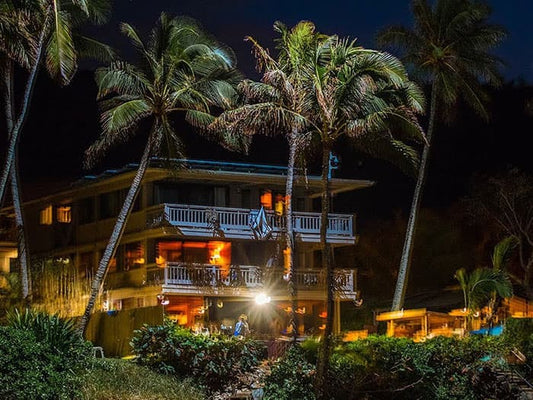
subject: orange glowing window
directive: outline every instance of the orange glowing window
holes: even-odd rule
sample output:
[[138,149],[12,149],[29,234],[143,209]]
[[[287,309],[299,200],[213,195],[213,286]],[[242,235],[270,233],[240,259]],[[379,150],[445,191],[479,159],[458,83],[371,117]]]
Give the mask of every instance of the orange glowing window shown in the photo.
[[61,206],[57,207],[57,221],[60,223],[70,223],[71,221],[71,207],[69,206]]
[[182,261],[182,242],[174,241],[162,241],[157,244],[157,248],[156,263],[161,266],[167,262],[177,262]]
[[266,209],[271,210],[272,208],[272,191],[270,190],[264,190],[261,195],[260,197],[260,201],[261,205],[262,206]]
[[230,265],[231,261],[231,243],[227,242],[213,241],[208,243],[209,259],[209,263],[217,265],[226,266]]
[[40,210],[40,224],[43,225],[51,225],[52,223],[52,205],[50,205],[45,208]]

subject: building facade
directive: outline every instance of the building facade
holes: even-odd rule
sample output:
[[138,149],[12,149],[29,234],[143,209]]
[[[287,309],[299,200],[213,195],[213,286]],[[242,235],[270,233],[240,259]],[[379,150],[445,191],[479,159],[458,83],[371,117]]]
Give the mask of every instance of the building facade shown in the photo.
[[[194,328],[215,330],[231,326],[242,312],[248,316],[251,328],[257,331],[274,334],[286,332],[290,307],[283,256],[284,208],[286,167],[210,161],[177,160],[170,166],[153,159],[148,169],[121,242],[105,279],[100,308],[109,312],[160,305],[165,313],[181,325]],[[120,170],[109,170],[98,176],[86,176],[67,190],[25,203],[26,226],[32,255],[46,266],[45,260],[69,264],[74,267],[78,278],[91,280],[136,170],[137,165],[130,165]],[[325,317],[325,274],[320,265],[320,205],[321,187],[320,176],[307,176],[296,179],[293,196],[296,276],[300,333],[320,331]],[[335,249],[356,245],[355,215],[330,213],[327,238]],[[3,209],[0,236],[0,267],[5,271],[13,268],[16,250],[11,221],[12,209]],[[354,301],[357,297],[356,268],[346,260],[344,265],[336,265],[337,307],[343,301]],[[335,179],[331,179],[331,192],[336,194],[371,186],[371,181]]]

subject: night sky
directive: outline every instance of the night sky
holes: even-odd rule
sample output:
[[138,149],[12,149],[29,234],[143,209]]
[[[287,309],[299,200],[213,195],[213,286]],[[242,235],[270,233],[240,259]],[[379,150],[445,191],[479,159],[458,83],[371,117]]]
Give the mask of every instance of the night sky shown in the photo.
[[[460,111],[458,121],[450,127],[442,127],[437,134],[424,204],[437,207],[445,206],[464,195],[471,175],[476,172],[484,172],[516,165],[531,172],[532,120],[525,113],[526,104],[532,96],[530,85],[533,81],[533,32],[530,28],[533,4],[530,0],[492,1],[493,22],[505,26],[510,36],[496,52],[508,64],[502,73],[507,83],[495,96],[489,107],[494,117],[489,125],[481,123],[466,109]],[[319,31],[357,38],[362,46],[373,47],[375,32],[391,24],[411,25],[409,0],[351,1],[260,1],[121,0],[115,2],[112,19],[107,25],[91,29],[86,32],[115,47],[126,58],[131,56],[127,40],[119,34],[118,24],[122,21],[130,22],[142,32],[147,32],[162,11],[195,17],[213,34],[236,51],[240,68],[248,77],[257,78],[249,44],[242,39],[249,34],[265,46],[272,47],[272,23],[278,19],[290,26],[304,19],[313,21]],[[21,166],[27,193],[34,193],[38,185],[48,191],[58,183],[68,182],[84,173],[81,167],[83,151],[98,135],[98,114],[95,99],[96,90],[92,74],[93,64],[84,63],[70,87],[59,89],[43,75],[37,84],[34,101],[21,145]],[[359,204],[352,206],[364,215],[385,214],[396,208],[407,209],[412,194],[413,180],[404,176],[392,166],[341,151],[342,163],[340,176],[376,179],[379,185],[354,200]],[[190,146],[188,154],[190,158],[229,159],[282,164],[286,162],[286,147],[282,140],[267,141],[260,139],[249,157],[221,151],[216,145],[201,141],[201,146]],[[117,167],[139,159],[143,142],[140,138],[111,153],[93,172],[98,172],[107,167]],[[179,128],[189,136],[190,129],[185,126]],[[263,151],[266,145],[270,151]]]

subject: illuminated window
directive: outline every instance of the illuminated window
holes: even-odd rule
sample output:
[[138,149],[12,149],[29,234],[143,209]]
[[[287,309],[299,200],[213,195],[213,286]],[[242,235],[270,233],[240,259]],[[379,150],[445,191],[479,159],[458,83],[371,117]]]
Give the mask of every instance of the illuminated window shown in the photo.
[[124,265],[123,269],[126,270],[139,267],[145,263],[144,254],[144,249],[141,242],[136,242],[134,243],[126,244],[124,247]]
[[52,205],[50,205],[40,211],[40,224],[43,225],[51,225],[52,223],[53,218],[52,213]]
[[57,221],[60,223],[70,223],[71,221],[71,207],[69,206],[61,206],[57,207]]
[[261,206],[262,206],[266,209],[271,210],[272,208],[272,191],[270,190],[263,190],[262,195],[261,193],[260,200]]

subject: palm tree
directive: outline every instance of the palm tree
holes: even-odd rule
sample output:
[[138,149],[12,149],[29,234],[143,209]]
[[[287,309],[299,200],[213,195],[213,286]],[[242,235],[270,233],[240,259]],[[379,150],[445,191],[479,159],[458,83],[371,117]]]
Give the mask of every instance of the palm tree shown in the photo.
[[298,335],[296,314],[297,302],[295,267],[294,261],[295,243],[293,224],[293,188],[297,153],[303,159],[309,126],[302,114],[306,108],[307,81],[315,54],[313,50],[322,36],[315,32],[313,23],[302,21],[290,30],[280,22],[274,23],[274,29],[280,36],[277,40],[278,59],[273,58],[267,50],[251,37],[246,38],[252,43],[259,72],[264,73],[260,82],[244,80],[239,87],[245,98],[245,104],[235,109],[226,111],[212,124],[211,129],[224,132],[227,138],[249,138],[254,134],[275,135],[282,135],[288,140],[289,152],[285,193],[286,197],[284,214],[285,222],[286,269],[288,270],[288,289],[291,300],[290,324],[294,344]]
[[309,110],[314,110],[308,116],[313,128],[313,132],[320,141],[322,154],[322,206],[320,235],[322,251],[322,264],[326,271],[327,301],[327,319],[318,367],[319,396],[325,397],[327,369],[332,340],[331,336],[333,321],[334,278],[331,248],[327,240],[330,187],[329,165],[330,155],[336,143],[344,137],[354,144],[358,149],[373,155],[378,155],[390,161],[405,160],[415,166],[418,160],[417,154],[405,141],[424,141],[424,136],[415,116],[423,110],[423,97],[418,87],[409,81],[405,70],[401,62],[389,54],[356,46],[354,42],[331,37],[318,49],[310,85],[313,94],[310,98]]
[[215,119],[210,113],[210,108],[215,107],[223,109],[232,105],[236,97],[235,86],[241,78],[235,68],[235,58],[231,50],[219,44],[205,33],[194,20],[185,18],[170,18],[163,13],[152,31],[148,43],[143,42],[137,32],[130,24],[122,23],[121,29],[135,47],[141,59],[138,66],[122,61],[113,62],[110,66],[97,70],[96,79],[99,89],[98,95],[104,110],[101,116],[102,133],[100,139],[87,150],[89,165],[104,151],[136,133],[138,124],[143,120],[150,120],[151,127],[140,163],[101,259],[92,284],[90,297],[84,314],[79,322],[79,333],[84,333],[111,259],[116,251],[151,156],[158,153],[163,145],[175,155],[182,152],[182,142],[172,127],[170,117],[177,112],[184,112],[187,120],[194,125],[205,127]]
[[399,26],[388,27],[378,35],[378,43],[395,47],[403,53],[405,61],[415,67],[425,81],[431,83],[430,108],[427,136],[427,143],[424,147],[412,203],[393,302],[392,310],[400,310],[403,305],[411,260],[417,217],[426,176],[431,143],[437,117],[447,117],[460,96],[482,117],[486,119],[487,115],[483,103],[486,97],[482,87],[483,82],[493,84],[498,82],[497,70],[501,62],[489,52],[505,38],[505,31],[502,27],[488,23],[491,11],[487,5],[479,1],[465,0],[437,0],[433,7],[428,0],[412,0],[412,8],[414,19],[414,27],[410,29]]
[[[27,115],[33,89],[42,58],[46,57],[46,66],[49,74],[63,85],[68,84],[75,71],[77,55],[89,55],[98,58],[111,57],[112,53],[108,47],[71,31],[86,21],[100,23],[105,20],[109,10],[109,6],[106,1],[76,1],[51,2],[36,0],[23,2],[4,1],[0,6],[0,28],[3,38],[0,48],[0,70],[3,75],[3,97],[9,143],[3,173],[0,179],[0,205],[3,199],[8,177],[11,182],[11,191],[15,213],[18,242],[18,257],[20,264],[22,299],[28,302],[31,294],[28,268],[29,264],[29,253],[24,230],[24,222],[20,196],[20,187],[17,164],[17,150],[19,138]],[[14,91],[14,62],[30,72],[29,74],[20,111],[16,114]],[[53,14],[56,18],[54,23],[50,22]]]
[[[30,0],[22,2],[5,0],[0,8],[0,31],[3,35],[0,49],[16,61],[21,57],[27,59],[28,75],[19,110],[10,132],[8,146],[0,180],[0,206],[3,200],[10,172],[13,167],[16,150],[28,113],[34,87],[40,68],[44,65],[51,77],[62,85],[67,85],[73,77],[76,71],[79,56],[86,55],[102,58],[112,58],[112,52],[109,47],[81,35],[76,32],[79,27],[87,23],[99,24],[105,22],[110,12],[110,3],[106,0]],[[10,31],[8,22],[9,16],[14,13],[22,16],[26,22],[26,29],[29,34],[26,38],[29,46],[25,46],[19,42],[20,36],[5,35]]]
[[[511,257],[513,251],[518,244],[517,238],[513,236],[508,236],[496,244],[493,250],[493,253],[491,258],[493,271],[497,273],[504,273],[511,278],[510,274],[507,272],[506,267]],[[488,314],[487,319],[489,322],[489,326],[492,326],[494,319],[494,315],[499,303],[498,292],[493,292],[488,303]]]
[[464,268],[457,270],[455,276],[459,283],[463,292],[465,309],[467,313],[467,329],[471,329],[471,322],[474,314],[490,300],[494,293],[503,298],[507,298],[511,297],[513,292],[511,283],[507,274],[503,271],[499,271],[492,268],[478,268],[468,274]]
[[[14,81],[14,60],[25,69],[29,67],[28,51],[31,47],[31,36],[27,28],[28,20],[22,11],[8,1],[0,5],[0,29],[3,36],[10,39],[5,41],[0,50],[0,70],[3,74],[1,85],[3,93],[4,111],[6,123],[6,129],[9,134],[12,130],[16,118],[15,114]],[[21,291],[23,302],[29,301],[30,291],[30,282],[28,268],[29,262],[23,216],[20,194],[20,188],[18,168],[14,167],[10,172],[10,186],[15,214],[15,222],[17,234],[18,252],[18,257],[20,268]],[[15,149],[15,166],[17,162],[17,153]]]

